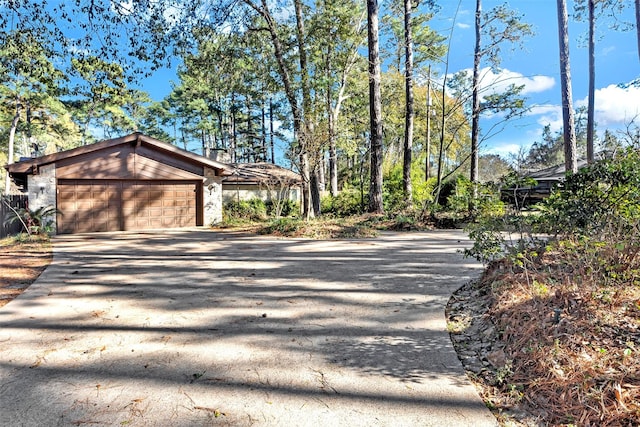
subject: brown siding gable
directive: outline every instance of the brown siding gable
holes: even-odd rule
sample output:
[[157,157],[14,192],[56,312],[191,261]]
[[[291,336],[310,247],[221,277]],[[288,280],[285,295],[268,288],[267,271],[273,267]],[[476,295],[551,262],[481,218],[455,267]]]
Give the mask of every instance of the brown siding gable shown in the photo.
[[[214,169],[219,176],[231,176],[232,170],[228,165],[205,158],[143,134],[137,132],[122,137],[98,142],[90,145],[79,147],[69,150],[15,163],[4,167],[11,173],[24,174],[36,174],[38,167],[48,164],[61,162],[66,163],[74,162],[70,160],[79,156],[100,157],[98,152],[122,145],[129,145],[133,148],[141,149],[146,148],[146,152],[156,152],[164,159],[173,159],[183,164],[190,164],[200,168],[208,167]],[[152,157],[148,153],[145,157]],[[159,154],[164,153],[164,157]]]

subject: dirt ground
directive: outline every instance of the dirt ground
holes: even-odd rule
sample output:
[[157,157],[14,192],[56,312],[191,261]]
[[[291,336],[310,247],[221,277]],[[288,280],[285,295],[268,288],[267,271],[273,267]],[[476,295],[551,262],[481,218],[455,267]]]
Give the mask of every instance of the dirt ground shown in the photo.
[[19,295],[32,283],[36,280],[52,260],[51,245],[48,238],[36,236],[21,241],[14,238],[8,238],[0,240],[0,307],[5,305]]

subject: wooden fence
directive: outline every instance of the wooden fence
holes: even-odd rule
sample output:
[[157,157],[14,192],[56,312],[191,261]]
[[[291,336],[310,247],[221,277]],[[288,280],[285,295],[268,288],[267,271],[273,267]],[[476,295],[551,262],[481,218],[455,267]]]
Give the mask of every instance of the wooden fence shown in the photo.
[[14,234],[18,234],[23,228],[22,224],[18,221],[9,225],[5,225],[5,219],[12,215],[13,211],[7,206],[7,203],[13,208],[17,210],[21,208],[27,208],[28,202],[28,197],[25,195],[10,195],[6,196],[0,196],[3,200],[0,200],[0,239]]

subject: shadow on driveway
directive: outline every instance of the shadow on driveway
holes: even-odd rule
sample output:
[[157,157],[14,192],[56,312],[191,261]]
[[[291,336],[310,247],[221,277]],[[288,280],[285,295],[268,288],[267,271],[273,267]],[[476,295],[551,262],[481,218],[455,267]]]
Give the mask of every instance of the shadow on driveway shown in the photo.
[[201,230],[161,232],[88,234],[57,237],[54,241],[54,262],[25,293],[0,310],[0,425],[211,425],[390,425],[426,425],[486,426],[497,424],[464,375],[447,333],[443,307],[454,290],[480,273],[481,267],[455,252],[469,243],[459,231],[396,234],[391,232],[375,239],[318,241],[235,236]]

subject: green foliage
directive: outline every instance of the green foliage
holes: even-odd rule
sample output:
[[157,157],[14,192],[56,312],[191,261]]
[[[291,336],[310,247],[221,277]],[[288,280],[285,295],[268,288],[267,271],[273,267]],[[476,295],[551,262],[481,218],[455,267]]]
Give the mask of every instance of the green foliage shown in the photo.
[[576,233],[589,236],[598,235],[612,224],[620,224],[632,229],[640,218],[640,154],[637,150],[629,148],[617,157],[600,161],[580,170],[576,174],[568,175],[561,189],[553,193],[543,205],[544,215],[541,225],[543,232],[569,234]]
[[297,216],[300,210],[299,203],[291,200],[282,200],[278,206],[271,201],[266,202],[261,199],[253,198],[254,199],[237,201],[233,200],[224,204],[223,209],[223,218],[225,223],[234,222],[259,221],[267,220],[268,218],[277,216],[276,208],[279,207],[281,210],[280,215],[286,217]]
[[250,200],[230,201],[224,204],[223,211],[223,217],[225,222],[234,221],[259,221],[267,219],[267,210],[265,202],[260,199],[255,198]]
[[516,210],[520,210],[525,205],[528,193],[520,190],[524,189],[531,188],[537,185],[537,181],[534,179],[529,177],[523,176],[519,173],[515,171],[512,171],[500,180],[501,191],[507,200],[513,203]]
[[506,257],[516,265],[522,265],[524,261],[524,255],[533,252],[539,253],[542,242],[538,239],[534,238],[532,221],[533,217],[525,216],[519,211],[503,212],[494,212],[485,211],[477,217],[476,221],[470,224],[466,230],[474,243],[472,247],[463,251],[465,257],[472,257],[484,264],[488,264]]
[[321,211],[325,214],[330,214],[339,217],[344,217],[363,213],[363,207],[359,191],[352,189],[344,189],[335,197],[328,195],[322,198],[321,203]]
[[390,227],[391,229],[404,231],[411,230],[415,230],[418,226],[416,217],[412,215],[406,214],[400,214],[393,217],[393,223]]
[[[285,217],[296,216],[300,213],[300,204],[297,202],[290,199],[282,200],[275,204],[272,200],[268,200],[265,204],[267,215],[271,217],[275,216],[281,216]],[[280,209],[279,215],[277,210]]]
[[475,202],[475,206],[476,214],[482,217],[501,216],[505,214],[508,206],[501,200],[499,187],[495,186],[492,184],[485,184],[483,185],[478,185],[478,198]]
[[418,209],[426,203],[432,201],[433,189],[436,183],[436,178],[431,178],[425,181],[424,158],[412,162],[411,173],[413,206],[406,206],[404,199],[403,178],[403,167],[401,162],[396,162],[385,172],[383,181],[384,195],[385,211],[390,212],[397,212],[401,211]]
[[273,220],[272,220],[261,230],[261,234],[269,234],[290,235],[294,235],[304,226],[305,222],[304,220],[293,218],[278,218]]
[[473,185],[467,177],[462,175],[459,175],[454,178],[444,183],[440,194],[441,198],[446,198],[446,203],[444,204],[446,208],[457,213],[462,213],[468,211],[472,199],[473,191]]
[[17,222],[21,223],[28,234],[40,234],[45,233],[47,234],[53,231],[53,227],[55,215],[60,213],[59,210],[51,206],[44,207],[41,207],[35,210],[31,210],[27,208],[21,208],[16,211],[9,211],[8,215],[4,222],[6,224],[13,224]]
[[606,290],[626,286],[638,286],[640,282],[640,222],[636,222],[631,230],[626,225],[621,227],[613,222],[606,227],[605,232],[597,236],[588,237],[584,236],[568,235],[554,243],[554,247],[563,252],[567,264],[578,273],[575,280],[584,286],[592,285],[597,293],[593,295],[605,303],[611,295],[611,291]]
[[[615,292],[607,289],[638,284],[640,275],[640,154],[635,150],[629,149],[614,159],[600,161],[567,176],[565,184],[542,204],[538,212],[525,214],[521,211],[508,212],[502,215],[483,215],[467,229],[474,242],[472,248],[465,250],[465,256],[471,256],[486,264],[504,258],[515,268],[534,268],[537,259],[545,252],[558,251],[563,264],[572,272],[572,280],[577,285],[593,287],[595,296],[602,302],[610,301]],[[549,236],[544,240],[535,238],[537,232]]]

